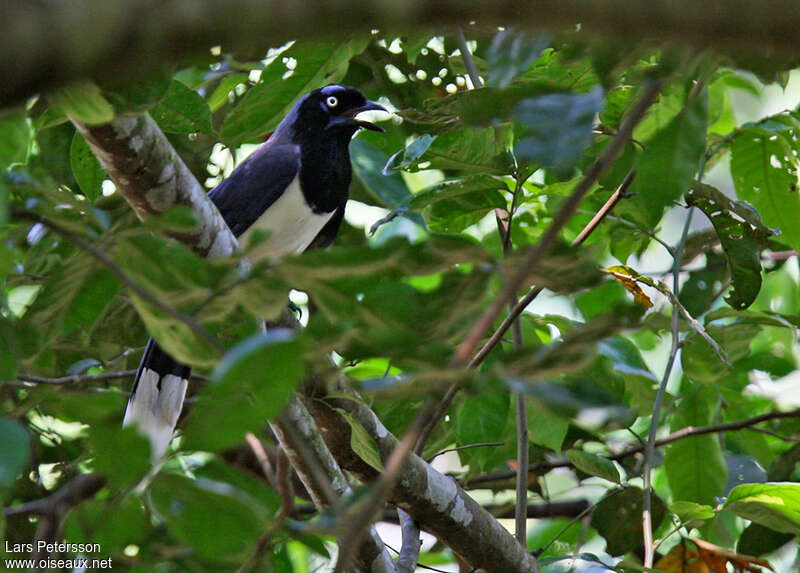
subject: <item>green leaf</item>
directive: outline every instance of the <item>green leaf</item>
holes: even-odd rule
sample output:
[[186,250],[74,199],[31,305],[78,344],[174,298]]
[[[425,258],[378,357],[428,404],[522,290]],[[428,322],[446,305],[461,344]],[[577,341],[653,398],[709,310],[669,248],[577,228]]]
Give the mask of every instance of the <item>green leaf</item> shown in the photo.
[[[150,446],[148,440],[132,427],[123,428],[118,426],[101,425],[95,424],[90,429],[90,441],[94,454],[93,469],[107,478],[110,485],[120,489],[132,486],[139,482],[151,468],[150,457]],[[118,455],[121,451],[125,451],[125,464],[120,464]]]
[[[693,381],[710,385],[715,383],[722,377],[729,373],[729,369],[719,358],[708,343],[699,335],[693,333],[685,339],[681,355],[681,363],[685,374]],[[760,326],[744,321],[724,326],[712,325],[706,328],[707,333],[720,344],[731,364],[749,354],[750,343],[761,330]]]
[[426,135],[415,140],[404,151],[399,152],[389,159],[386,169],[401,169],[412,173],[423,169],[462,170],[468,173],[479,172],[501,174],[509,173],[513,168],[513,159],[510,152],[513,134],[508,125],[489,129],[475,129],[469,128],[452,131],[435,136]]
[[247,84],[248,78],[247,74],[236,73],[227,76],[223,78],[213,92],[208,98],[207,103],[212,113],[218,111],[221,107],[229,102],[229,95],[239,84]]
[[17,477],[28,467],[31,457],[31,440],[26,429],[14,419],[7,417],[0,417],[0,442],[3,446],[0,450],[0,488],[7,488],[13,485]]
[[[350,145],[350,150],[353,169],[356,176],[362,184],[364,189],[375,199],[375,204],[391,209],[403,208],[407,205],[412,195],[401,175],[397,173],[382,173],[383,168],[389,160],[383,152],[375,148],[360,137],[353,140]],[[424,224],[418,214],[409,214],[408,218],[421,225]]]
[[738,198],[751,204],[758,210],[765,225],[779,229],[781,234],[778,239],[795,249],[800,249],[800,227],[796,223],[800,214],[800,195],[797,188],[798,174],[798,161],[791,141],[782,134],[759,126],[743,128],[736,136],[731,149],[731,170]]
[[731,490],[724,507],[732,511],[739,516],[779,532],[800,535],[800,484],[787,482],[748,484],[740,485]]
[[98,559],[121,554],[128,545],[140,543],[145,540],[150,523],[140,500],[135,495],[127,495],[121,500],[91,500],[80,504],[70,510],[65,519],[63,527],[65,541],[73,543],[99,543],[103,555],[90,554],[86,557]]
[[615,483],[620,483],[621,479],[617,467],[609,460],[601,456],[580,450],[570,449],[565,452],[567,459],[578,469],[590,475],[599,477]]
[[128,114],[140,114],[149,110],[159,102],[165,95],[172,79],[165,69],[158,69],[154,67],[149,74],[134,81],[125,80],[122,75],[109,75],[106,82],[101,84],[105,97],[112,104],[117,115]]
[[323,41],[296,43],[281,56],[296,59],[296,67],[288,78],[282,78],[288,72],[278,59],[263,71],[259,83],[248,91],[237,106],[227,116],[220,130],[220,136],[230,146],[246,141],[253,141],[276,127],[298,99],[310,91],[338,81],[344,77],[352,57],[361,53],[369,43],[369,36],[358,35],[344,42]]
[[507,207],[506,200],[501,191],[506,191],[506,184],[501,180],[485,174],[477,174],[460,179],[443,181],[425,189],[411,197],[409,207],[415,210],[422,211],[431,229],[437,232],[457,233],[476,223],[493,209]]
[[737,553],[755,556],[760,556],[773,552],[792,540],[795,536],[789,533],[780,533],[773,530],[758,523],[752,522],[742,533],[736,546]]
[[23,162],[27,159],[31,138],[31,130],[24,112],[20,111],[11,111],[0,116],[0,171],[4,171],[13,163]]
[[[510,406],[509,392],[504,389],[488,388],[478,394],[469,396],[460,404],[455,415],[455,435],[459,446],[490,442],[503,441],[505,428]],[[481,462],[488,459],[488,454],[492,451],[485,448],[462,449],[459,453],[463,463],[471,465],[471,470],[485,470]],[[477,468],[472,466],[477,464]]]
[[676,501],[669,506],[670,511],[676,514],[683,523],[688,526],[692,523],[702,522],[711,519],[716,515],[713,507],[709,505],[704,505],[689,501]]
[[[613,556],[622,555],[633,550],[642,543],[641,525],[643,502],[643,490],[637,487],[628,487],[621,490],[614,490],[605,495],[592,513],[591,526],[606,539],[606,552]],[[658,495],[651,493],[651,514],[653,529],[657,529],[666,515],[666,511],[664,503]]]
[[602,109],[603,99],[603,90],[599,86],[587,94],[551,94],[525,100],[516,107],[515,118],[526,126],[524,133],[525,137],[516,144],[516,152],[521,157],[535,161],[562,178],[569,177],[580,158],[593,139],[592,128],[595,115]]
[[652,411],[652,406],[655,398],[658,379],[649,369],[637,347],[627,339],[622,337],[611,337],[600,343],[598,347],[599,353],[609,359],[612,363],[614,372],[620,375],[624,381],[626,394],[630,396],[631,403],[637,406],[640,415],[646,415]]
[[384,469],[377,444],[358,420],[348,413],[344,411],[338,412],[343,416],[348,423],[351,431],[350,440],[350,445],[353,451],[365,462],[371,467],[380,472]]
[[[664,459],[664,466],[672,495],[676,501],[689,501],[709,505],[716,505],[715,499],[724,493],[727,482],[728,470],[722,454],[719,438],[714,434],[688,437],[674,442],[667,447]],[[707,425],[711,422],[712,409],[716,395],[711,389],[705,388],[696,392],[691,399],[684,399],[674,413],[671,427],[673,431],[686,427]],[[688,394],[693,388],[684,383],[682,387],[683,392]]]
[[549,44],[549,37],[539,34],[534,34],[526,31],[504,30],[495,35],[490,46],[487,58],[487,62],[489,69],[488,84],[500,87],[506,87],[518,76],[528,68],[534,60],[538,58],[542,51]]
[[570,422],[568,418],[559,415],[553,412],[542,404],[540,400],[535,400],[528,398],[526,399],[529,439],[531,443],[543,446],[556,452],[560,451],[568,430]]
[[630,191],[638,194],[632,199],[641,210],[641,220],[649,228],[655,227],[661,219],[664,208],[670,206],[686,192],[695,176],[705,149],[707,114],[707,98],[704,92],[690,100],[684,109],[646,143],[646,148],[639,156],[636,166],[637,176]]
[[171,534],[181,542],[193,548],[198,555],[212,561],[222,561],[234,558],[239,563],[250,555],[267,524],[267,517],[257,510],[258,506],[248,495],[229,484],[210,480],[205,478],[190,479],[182,476],[161,474],[155,478],[150,488],[152,503],[159,515],[166,523]]
[[417,163],[435,140],[437,136],[428,134],[424,134],[414,140],[403,149],[397,152],[388,159],[383,170],[385,174],[391,170],[406,170]]
[[91,125],[99,125],[111,122],[115,116],[114,110],[97,85],[90,82],[76,82],[66,86],[62,87],[50,93],[48,97],[50,104],[75,120]]
[[85,196],[93,203],[96,199],[102,195],[102,184],[107,175],[96,156],[82,135],[76,131],[73,138],[70,150],[70,159],[73,174],[81,189]]
[[254,430],[278,414],[289,399],[305,372],[303,360],[305,344],[302,338],[293,338],[290,332],[283,330],[276,330],[246,339],[228,352],[212,374],[211,383],[200,395],[186,426],[184,448],[214,451],[226,448],[241,441],[246,432]]
[[214,132],[211,122],[211,112],[208,105],[202,97],[179,81],[173,80],[170,84],[166,94],[157,105],[150,110],[150,114],[162,130],[169,133],[199,133],[210,134]]
[[732,200],[711,186],[695,182],[686,197],[688,205],[699,207],[711,221],[725,251],[732,280],[733,288],[726,298],[726,302],[736,310],[742,310],[750,306],[758,294],[761,284],[761,270],[760,255],[761,247],[774,232],[762,224],[758,213],[745,203]]

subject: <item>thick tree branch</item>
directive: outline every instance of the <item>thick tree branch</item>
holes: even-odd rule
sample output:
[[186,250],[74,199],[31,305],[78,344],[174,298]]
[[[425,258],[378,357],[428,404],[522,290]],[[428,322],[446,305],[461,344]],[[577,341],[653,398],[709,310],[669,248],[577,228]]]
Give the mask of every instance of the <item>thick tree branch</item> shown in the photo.
[[66,510],[94,496],[105,484],[105,479],[95,474],[80,474],[51,495],[40,499],[5,508],[3,514],[6,519],[17,516],[34,515],[46,515],[59,516],[64,514]]
[[[74,121],[76,127],[85,138],[120,192],[142,220],[159,215],[178,205],[186,206],[193,212],[199,224],[194,231],[173,236],[202,256],[212,257],[232,255],[238,248],[238,243],[202,187],[193,176],[149,114],[139,116],[123,116],[106,125],[90,126]],[[293,461],[306,471],[301,475],[315,502],[321,506],[335,506],[340,502],[339,497],[348,487],[343,475],[330,454],[307,413],[296,400],[291,403],[275,427],[280,430],[281,445]],[[362,570],[376,573],[394,571],[393,562],[373,528],[368,537],[358,548],[357,560]],[[295,436],[305,436],[299,441]]]
[[[415,518],[423,528],[438,537],[457,554],[473,566],[491,571],[518,572],[539,572],[536,561],[495,518],[471,497],[451,478],[444,476],[416,455],[410,454],[388,499]],[[365,482],[373,482],[379,473],[353,453],[349,446],[350,429],[348,423],[334,410],[316,400],[312,405],[316,419],[330,448],[343,468]],[[344,410],[357,419],[376,443],[382,460],[385,464],[399,444],[397,438],[391,434],[369,408],[353,399],[330,398],[326,401],[333,406]]]
[[34,94],[76,78],[141,78],[154,73],[154,67],[208,54],[209,46],[220,45],[225,51],[240,52],[244,58],[261,57],[268,48],[298,37],[342,34],[379,28],[404,32],[421,28],[464,25],[473,20],[484,24],[572,30],[578,22],[586,33],[627,40],[673,40],[699,47],[713,47],[734,52],[776,50],[792,55],[798,54],[797,31],[800,26],[800,15],[793,0],[774,0],[763,4],[744,0],[709,0],[703,3],[649,2],[638,0],[543,0],[533,4],[520,0],[497,0],[493,2],[465,2],[457,0],[395,0],[378,2],[362,0],[313,0],[299,3],[256,0],[89,0],[82,2],[31,2],[27,0],[5,1],[0,33],[4,40],[0,53],[0,66],[4,71],[4,80],[0,86],[0,106],[17,103]]

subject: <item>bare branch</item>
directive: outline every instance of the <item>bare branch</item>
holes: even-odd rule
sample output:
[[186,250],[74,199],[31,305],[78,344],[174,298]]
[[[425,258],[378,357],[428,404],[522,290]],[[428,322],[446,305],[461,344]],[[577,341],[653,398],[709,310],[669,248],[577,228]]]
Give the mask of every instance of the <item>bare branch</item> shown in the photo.
[[401,530],[402,544],[396,564],[397,573],[413,573],[416,569],[418,561],[421,543],[419,525],[410,515],[400,508],[397,508],[397,513],[400,523]]
[[6,519],[17,516],[32,515],[42,515],[61,516],[68,509],[95,495],[105,484],[105,479],[97,474],[80,474],[51,495],[43,498],[10,507],[4,508],[3,512]]

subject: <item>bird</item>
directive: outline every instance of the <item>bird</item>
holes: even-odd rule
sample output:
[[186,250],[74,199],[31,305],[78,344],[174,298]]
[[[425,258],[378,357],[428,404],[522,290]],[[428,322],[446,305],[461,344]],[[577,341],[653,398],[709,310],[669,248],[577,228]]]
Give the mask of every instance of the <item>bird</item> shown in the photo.
[[[255,229],[267,231],[267,239],[257,241],[248,252],[249,261],[276,260],[287,254],[298,254],[309,248],[325,248],[333,242],[343,220],[352,174],[349,152],[349,141],[358,130],[365,129],[382,132],[383,128],[356,116],[365,111],[387,111],[381,104],[367,99],[358,89],[338,84],[331,84],[308,93],[299,99],[267,140],[208,194],[232,232],[243,246],[247,246]],[[122,427],[133,426],[150,441],[152,462],[161,459],[168,447],[181,412],[191,368],[173,359],[150,337],[135,376]]]

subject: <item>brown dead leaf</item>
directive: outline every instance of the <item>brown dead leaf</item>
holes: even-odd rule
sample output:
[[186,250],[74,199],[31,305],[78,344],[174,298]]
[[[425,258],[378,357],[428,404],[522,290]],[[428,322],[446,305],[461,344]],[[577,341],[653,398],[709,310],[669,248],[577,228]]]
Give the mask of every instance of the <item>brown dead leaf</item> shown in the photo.
[[[771,565],[765,560],[745,555],[741,555],[705,541],[697,539],[684,540],[679,544],[672,548],[672,550],[655,564],[655,568],[664,573],[726,573],[728,564],[732,565],[734,573],[763,573],[762,567],[774,571]],[[695,548],[691,547],[689,543],[693,544]]]

